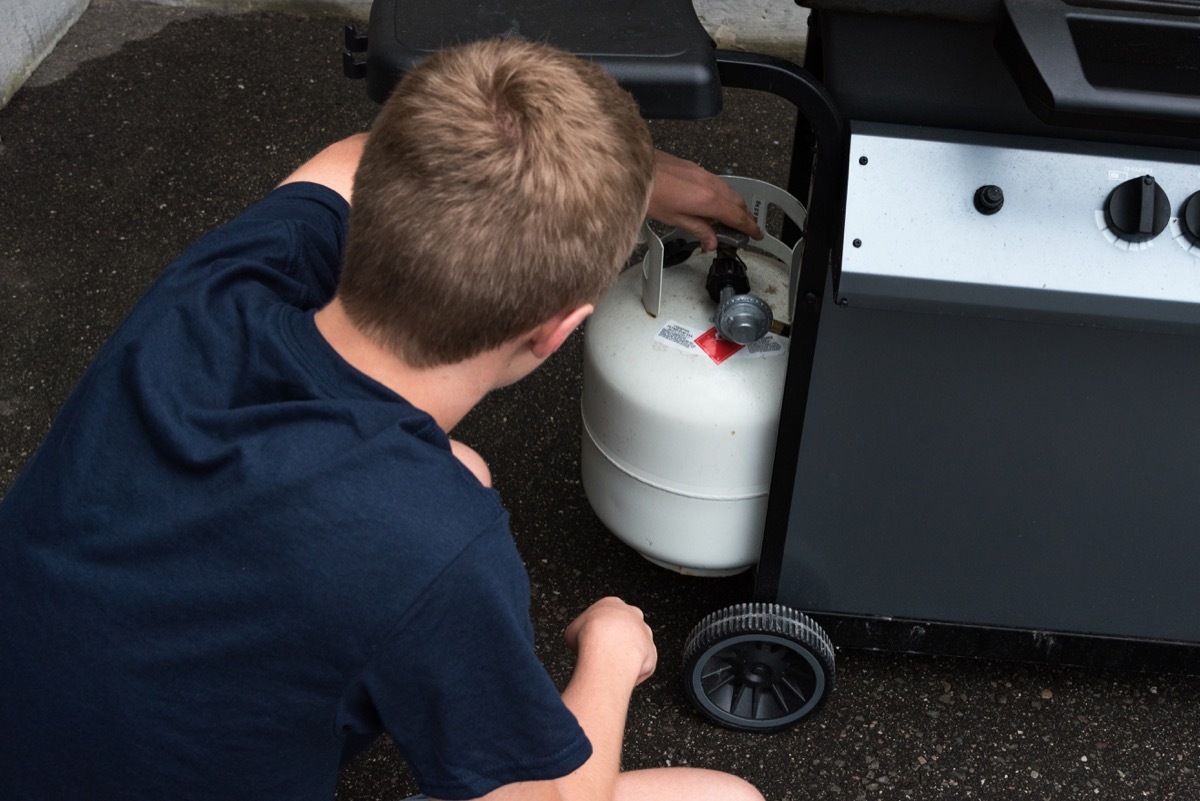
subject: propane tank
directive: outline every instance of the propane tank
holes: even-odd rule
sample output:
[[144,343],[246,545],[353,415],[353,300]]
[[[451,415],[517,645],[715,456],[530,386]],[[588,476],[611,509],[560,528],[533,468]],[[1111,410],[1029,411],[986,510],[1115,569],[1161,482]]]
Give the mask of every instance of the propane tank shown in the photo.
[[[678,228],[659,238],[646,226],[642,229],[648,252],[640,268],[627,269],[599,302],[584,331],[582,404],[583,432],[581,463],[583,488],[598,517],[618,538],[658,565],[689,575],[731,575],[757,562],[764,523],[787,359],[787,334],[794,312],[803,241],[791,248],[770,233],[761,243],[719,228],[719,248],[714,254],[692,253],[699,246]],[[724,178],[745,199],[761,228],[767,230],[767,210],[774,205],[802,231],[806,215],[803,205],[779,188],[751,178]]]

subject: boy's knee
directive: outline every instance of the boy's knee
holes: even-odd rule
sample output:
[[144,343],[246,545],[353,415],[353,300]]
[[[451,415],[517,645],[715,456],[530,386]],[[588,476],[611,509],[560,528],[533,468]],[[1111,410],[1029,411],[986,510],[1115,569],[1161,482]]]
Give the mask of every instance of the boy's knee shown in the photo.
[[764,797],[760,791],[752,784],[745,780],[739,779],[738,786],[739,792],[730,796],[731,801],[765,801]]
[[764,797],[758,789],[748,781],[732,774],[724,774],[725,778],[721,796],[728,801],[764,801]]

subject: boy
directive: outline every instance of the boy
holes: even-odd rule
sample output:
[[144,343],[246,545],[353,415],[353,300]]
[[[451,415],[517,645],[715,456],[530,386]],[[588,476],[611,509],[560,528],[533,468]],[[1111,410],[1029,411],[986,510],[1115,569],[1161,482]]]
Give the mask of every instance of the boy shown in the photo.
[[346,744],[387,732],[402,751],[423,793],[435,798],[609,799],[672,798],[759,801],[757,791],[734,776],[688,769],[618,773],[624,715],[631,691],[656,667],[653,639],[638,610],[610,597],[590,606],[565,632],[579,661],[561,696],[533,653],[527,579],[482,458],[446,434],[490,390],[524,377],[560,346],[616,275],[645,211],[708,234],[706,218],[754,230],[753,223],[713,178],[654,152],[632,101],[596,68],[544,46],[499,40],[444,51],[404,78],[371,130],[322,151],[261,202],[198,242],[164,273],[97,356],[0,508],[0,798],[329,798]]

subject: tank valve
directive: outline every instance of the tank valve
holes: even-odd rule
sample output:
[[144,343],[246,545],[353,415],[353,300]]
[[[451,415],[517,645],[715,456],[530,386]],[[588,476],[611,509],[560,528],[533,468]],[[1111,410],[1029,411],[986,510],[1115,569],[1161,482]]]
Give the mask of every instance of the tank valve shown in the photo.
[[706,288],[712,300],[718,304],[716,327],[720,336],[736,343],[745,345],[759,340],[769,332],[773,321],[770,306],[760,298],[751,294],[746,265],[737,254],[737,249],[750,241],[746,235],[721,225],[717,225],[718,247],[706,280]]

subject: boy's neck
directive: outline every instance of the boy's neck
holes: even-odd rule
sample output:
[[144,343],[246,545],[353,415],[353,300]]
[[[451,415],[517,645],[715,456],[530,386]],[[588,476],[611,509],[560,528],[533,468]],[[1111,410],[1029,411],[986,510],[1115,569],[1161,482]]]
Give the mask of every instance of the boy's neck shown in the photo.
[[337,297],[331,303],[316,313],[315,320],[318,330],[333,349],[351,366],[405,398],[411,404],[431,415],[444,431],[449,432],[489,391],[500,383],[500,365],[496,364],[496,354],[488,353],[457,363],[427,368],[414,367],[364,334],[351,322]]

